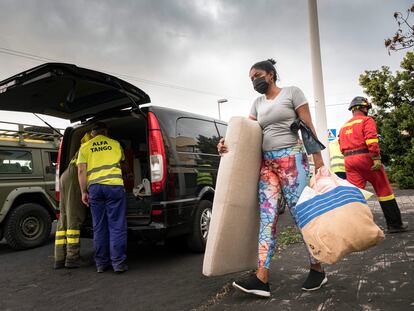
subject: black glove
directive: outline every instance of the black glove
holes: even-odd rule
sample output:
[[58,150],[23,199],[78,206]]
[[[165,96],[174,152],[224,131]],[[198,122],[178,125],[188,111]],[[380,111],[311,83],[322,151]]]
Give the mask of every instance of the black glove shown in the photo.
[[296,133],[300,130],[304,146],[307,153],[308,154],[312,154],[317,153],[326,148],[318,139],[307,125],[301,119],[297,119],[291,124],[290,128],[292,132]]

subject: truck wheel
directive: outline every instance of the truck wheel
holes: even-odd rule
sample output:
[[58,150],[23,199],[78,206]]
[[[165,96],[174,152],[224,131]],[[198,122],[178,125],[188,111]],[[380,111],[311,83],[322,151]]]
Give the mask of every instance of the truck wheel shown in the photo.
[[212,212],[212,202],[205,200],[201,200],[197,208],[193,221],[193,229],[192,233],[188,236],[187,240],[187,244],[190,250],[197,252],[204,252],[208,236],[210,223]]
[[16,250],[19,250],[36,247],[46,242],[50,235],[51,231],[51,225],[52,221],[49,214],[45,208],[38,204],[31,203],[27,203],[19,206],[10,211],[5,224],[4,231],[5,238],[10,247]]

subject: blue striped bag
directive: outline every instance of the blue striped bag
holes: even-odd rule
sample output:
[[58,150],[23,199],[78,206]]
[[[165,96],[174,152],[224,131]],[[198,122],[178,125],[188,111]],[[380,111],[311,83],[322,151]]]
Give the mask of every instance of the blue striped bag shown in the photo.
[[338,186],[333,189],[325,193],[316,195],[312,198],[297,205],[294,212],[295,219],[303,235],[306,244],[313,256],[318,260],[324,263],[331,264],[335,263],[348,254],[354,252],[365,250],[377,244],[384,239],[384,234],[380,228],[374,223],[372,214],[363,195],[359,189],[355,187],[343,186]]

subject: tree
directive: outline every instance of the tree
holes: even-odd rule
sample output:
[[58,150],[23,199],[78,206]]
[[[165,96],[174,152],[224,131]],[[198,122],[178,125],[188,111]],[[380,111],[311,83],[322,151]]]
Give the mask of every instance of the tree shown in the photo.
[[201,135],[200,134],[197,138],[198,142],[198,146],[200,150],[202,153],[213,154],[217,154],[217,145],[219,141],[220,138],[217,136],[208,137]]
[[377,122],[379,132],[381,136],[381,152],[384,164],[390,167],[390,179],[398,184],[400,188],[414,188],[414,53],[408,52],[401,63],[401,71],[397,71],[394,75],[390,70],[389,67],[383,66],[381,70],[367,71],[360,75],[359,82],[374,104],[374,117]]
[[406,15],[400,12],[395,12],[394,17],[398,25],[398,30],[392,38],[385,39],[385,46],[388,50],[389,55],[391,51],[396,51],[413,47],[414,45],[414,27],[409,21],[410,14],[414,12],[414,5],[412,5],[410,9],[407,9]]

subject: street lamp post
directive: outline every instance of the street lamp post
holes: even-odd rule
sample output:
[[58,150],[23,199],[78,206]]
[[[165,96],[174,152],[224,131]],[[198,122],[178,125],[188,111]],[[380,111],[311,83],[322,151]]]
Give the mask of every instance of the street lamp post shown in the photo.
[[224,99],[219,99],[217,100],[218,106],[218,110],[219,120],[221,120],[221,116],[220,105],[222,103],[228,102],[228,100],[223,98]]

